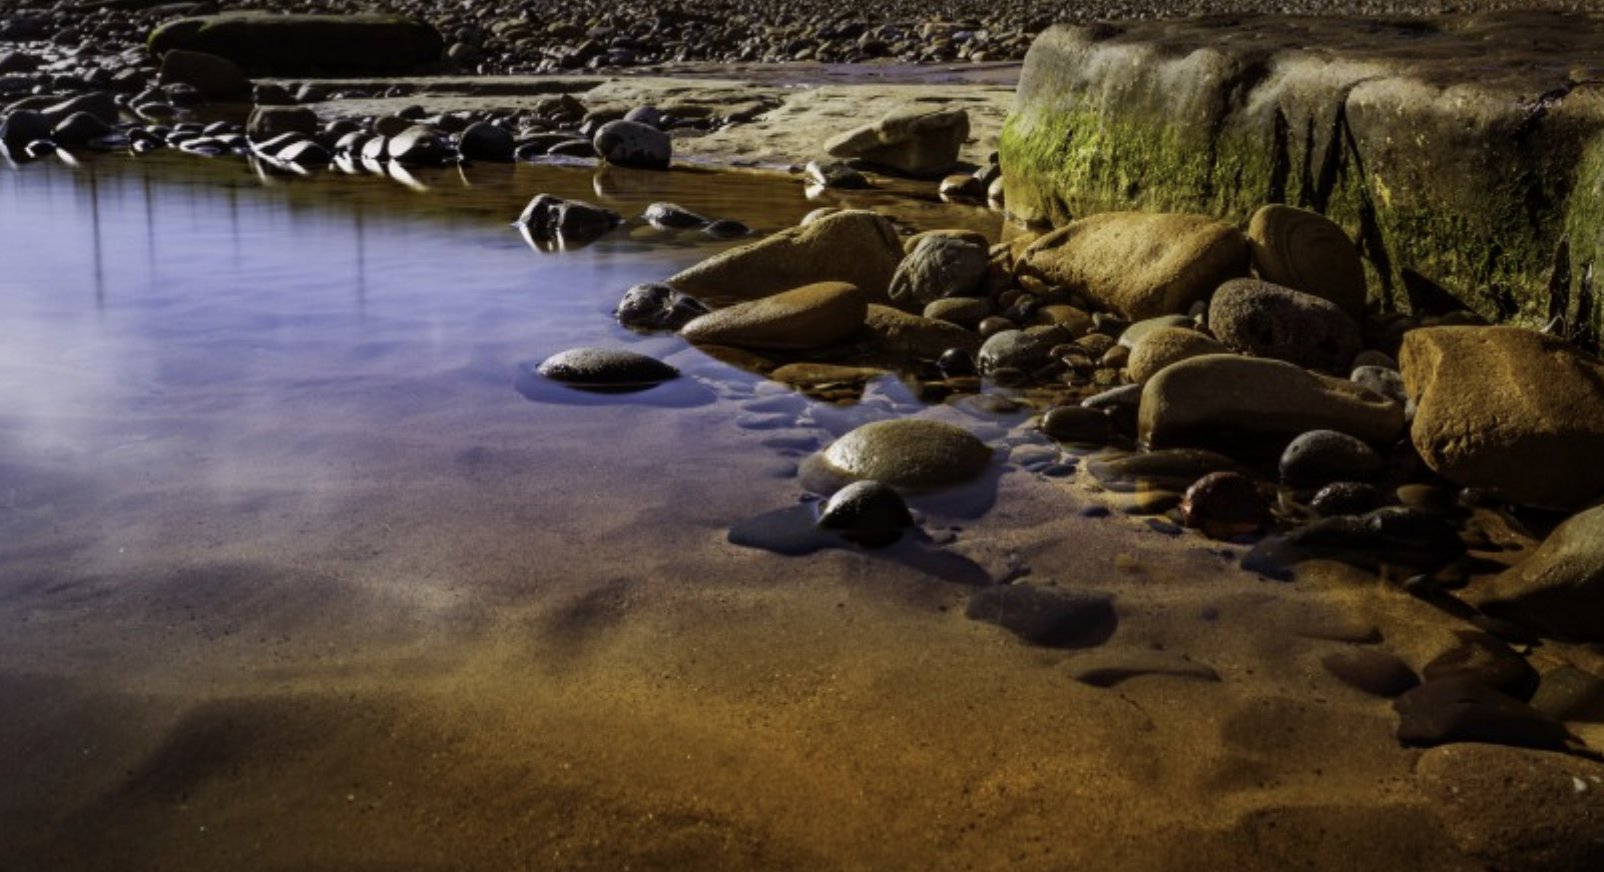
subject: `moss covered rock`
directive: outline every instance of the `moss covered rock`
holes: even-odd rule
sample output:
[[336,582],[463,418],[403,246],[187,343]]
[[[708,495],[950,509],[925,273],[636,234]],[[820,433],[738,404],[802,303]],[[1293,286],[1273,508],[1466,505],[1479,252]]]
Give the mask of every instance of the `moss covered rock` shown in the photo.
[[1597,306],[1581,278],[1600,253],[1604,230],[1604,91],[1591,48],[1604,33],[1604,15],[1517,12],[1386,21],[1274,16],[1235,16],[1053,28],[1039,36],[1026,59],[1015,109],[1003,129],[1000,151],[1011,213],[1026,221],[1059,223],[1109,210],[1196,211],[1243,223],[1265,203],[1285,203],[1326,215],[1357,242],[1364,254],[1370,294],[1385,307],[1408,307],[1404,270],[1412,270],[1443,284],[1483,316],[1534,323],[1562,313],[1574,324],[1597,324]]

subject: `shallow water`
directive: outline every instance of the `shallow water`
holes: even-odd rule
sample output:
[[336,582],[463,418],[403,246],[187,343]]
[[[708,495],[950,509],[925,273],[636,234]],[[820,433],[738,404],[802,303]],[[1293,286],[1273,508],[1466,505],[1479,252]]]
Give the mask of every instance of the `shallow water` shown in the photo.
[[[608,173],[526,165],[421,174],[407,184],[372,176],[262,177],[240,162],[164,155],[0,170],[0,726],[0,854],[27,868],[1199,868],[1279,868],[1287,858],[1330,857],[1364,868],[1457,866],[1406,780],[1412,757],[1393,743],[1387,704],[1333,683],[1316,665],[1340,638],[1403,626],[1396,648],[1418,658],[1448,635],[1410,600],[1369,598],[1363,578],[1274,586],[1234,569],[1231,548],[1153,532],[1131,518],[1081,518],[1082,493],[999,461],[979,500],[926,507],[925,539],[881,553],[834,547],[794,559],[729,544],[730,527],[798,502],[797,461],[860,421],[914,412],[960,423],[1001,447],[1020,441],[1019,414],[998,417],[961,404],[924,409],[895,378],[875,383],[853,407],[808,400],[702,355],[673,337],[630,335],[607,314],[627,285],[661,278],[730,243],[634,225],[583,250],[535,252],[507,224],[535,192],[598,200],[629,216],[658,199],[772,232],[814,208],[796,180],[757,175]],[[1120,627],[1102,648],[1074,653],[1037,649],[962,615],[973,584],[1029,574],[1031,582],[1116,595]],[[593,344],[630,346],[677,364],[708,402],[599,401],[527,388],[527,367],[559,349]],[[1072,681],[1073,673],[1154,660],[1205,663],[1221,681],[1147,678],[1107,689]],[[872,195],[915,227],[998,228],[991,213]]]

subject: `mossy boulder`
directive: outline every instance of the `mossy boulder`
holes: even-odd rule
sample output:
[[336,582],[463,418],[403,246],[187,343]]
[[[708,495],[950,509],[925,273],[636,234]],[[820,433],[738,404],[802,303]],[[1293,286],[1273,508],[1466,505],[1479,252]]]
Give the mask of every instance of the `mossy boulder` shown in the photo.
[[343,15],[228,13],[175,19],[154,28],[148,40],[149,51],[157,57],[175,49],[208,53],[229,59],[254,74],[281,75],[394,72],[411,71],[439,60],[445,43],[437,30],[426,22],[401,16],[376,14]]
[[1514,12],[1396,20],[1239,16],[1055,27],[1038,36],[1024,64],[1016,105],[1001,134],[1000,153],[1010,212],[1025,221],[1059,224],[1093,213],[1120,210],[1203,212],[1242,224],[1265,203],[1286,203],[1326,215],[1357,241],[1365,257],[1370,296],[1386,309],[1410,306],[1405,270],[1430,278],[1487,318],[1533,324],[1564,314],[1574,329],[1598,324],[1598,312],[1586,275],[1604,247],[1604,90],[1593,47],[1604,34],[1604,16],[1578,13]]

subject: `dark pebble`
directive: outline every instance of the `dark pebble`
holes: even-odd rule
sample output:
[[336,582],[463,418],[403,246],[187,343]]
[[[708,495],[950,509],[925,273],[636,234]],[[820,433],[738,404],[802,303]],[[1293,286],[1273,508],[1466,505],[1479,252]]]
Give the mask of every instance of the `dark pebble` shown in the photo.
[[1393,705],[1400,718],[1396,736],[1405,746],[1426,747],[1455,742],[1481,742],[1542,749],[1563,750],[1570,736],[1561,723],[1514,698],[1473,678],[1457,677],[1426,682],[1400,696]]
[[538,366],[537,371],[546,378],[576,387],[603,389],[630,389],[652,386],[677,377],[678,370],[654,358],[621,349],[578,348],[565,351],[548,358]]
[[1225,539],[1257,533],[1271,523],[1269,503],[1252,480],[1238,473],[1223,471],[1208,474],[1191,485],[1186,491],[1180,506],[1182,522],[1187,526],[1198,529],[1210,538]]
[[1539,675],[1526,659],[1500,640],[1490,635],[1475,631],[1458,631],[1459,645],[1441,654],[1425,665],[1421,673],[1427,682],[1451,678],[1473,678],[1515,698],[1525,700],[1530,698],[1538,685]]
[[1325,517],[1362,514],[1376,507],[1381,500],[1381,491],[1373,485],[1362,482],[1334,482],[1323,487],[1313,495],[1309,504],[1310,508],[1318,514]]
[[1042,416],[1040,427],[1043,433],[1056,441],[1099,445],[1107,444],[1113,436],[1113,423],[1109,415],[1100,410],[1081,406],[1065,406],[1051,409]]
[[848,540],[869,548],[882,547],[896,542],[905,530],[913,526],[913,519],[904,500],[894,488],[878,481],[857,481],[843,488],[830,497],[822,509],[818,523],[821,528],[840,532]]
[[1367,480],[1379,474],[1384,466],[1383,460],[1368,444],[1348,434],[1330,430],[1317,430],[1301,434],[1286,447],[1280,458],[1279,467],[1282,480],[1293,485],[1321,485],[1334,481]]

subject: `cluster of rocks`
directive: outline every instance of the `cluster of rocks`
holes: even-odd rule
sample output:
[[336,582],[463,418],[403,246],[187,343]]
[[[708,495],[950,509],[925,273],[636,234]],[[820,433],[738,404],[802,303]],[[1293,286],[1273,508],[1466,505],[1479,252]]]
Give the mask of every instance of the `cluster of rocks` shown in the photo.
[[[1154,528],[1252,544],[1242,565],[1280,579],[1304,559],[1336,560],[1378,573],[1477,628],[1417,672],[1387,652],[1361,648],[1326,664],[1334,675],[1369,692],[1397,698],[1400,740],[1416,746],[1478,740],[1558,750],[1575,746],[1562,720],[1604,699],[1604,682],[1569,666],[1539,676],[1515,647],[1542,637],[1604,642],[1604,508],[1582,511],[1525,556],[1534,539],[1508,531],[1544,528],[1604,496],[1604,474],[1593,460],[1604,447],[1604,364],[1560,338],[1520,327],[1485,325],[1468,313],[1428,317],[1383,314],[1366,302],[1366,272],[1343,230],[1314,212],[1273,204],[1259,211],[1245,230],[1198,214],[1105,213],[994,245],[970,231],[905,232],[871,211],[818,209],[796,227],[716,255],[657,284],[631,289],[617,313],[622,323],[639,330],[673,330],[705,352],[806,392],[836,391],[897,371],[930,403],[985,397],[1011,408],[1038,407],[1037,427],[1065,453],[1032,469],[1059,476],[1084,466],[1086,480],[1127,511],[1155,516]],[[841,436],[804,464],[804,483],[823,492],[859,480],[908,495],[960,485],[995,467],[993,448],[959,427],[918,417],[869,423]],[[1000,622],[1029,641],[1073,647],[1097,643],[1102,612],[1079,595],[1017,587],[978,594],[971,616]]]
[[[0,109],[0,141],[13,159],[36,158],[62,148],[145,152],[170,146],[204,156],[249,155],[276,166],[305,170],[337,166],[348,171],[390,163],[405,167],[435,166],[460,160],[494,162],[551,158],[596,158],[617,166],[666,170],[673,156],[672,131],[703,131],[740,121],[739,117],[676,117],[644,105],[629,110],[591,109],[570,94],[555,94],[522,111],[496,110],[431,113],[415,105],[385,116],[341,117],[327,122],[301,103],[323,101],[331,96],[311,83],[292,90],[276,84],[252,84],[241,68],[227,59],[198,52],[171,50],[165,56],[152,84],[133,92],[92,90],[74,95],[54,92],[19,98]],[[216,99],[247,101],[254,105],[245,124],[198,120],[197,110]],[[405,96],[405,86],[391,86],[387,96]]]

